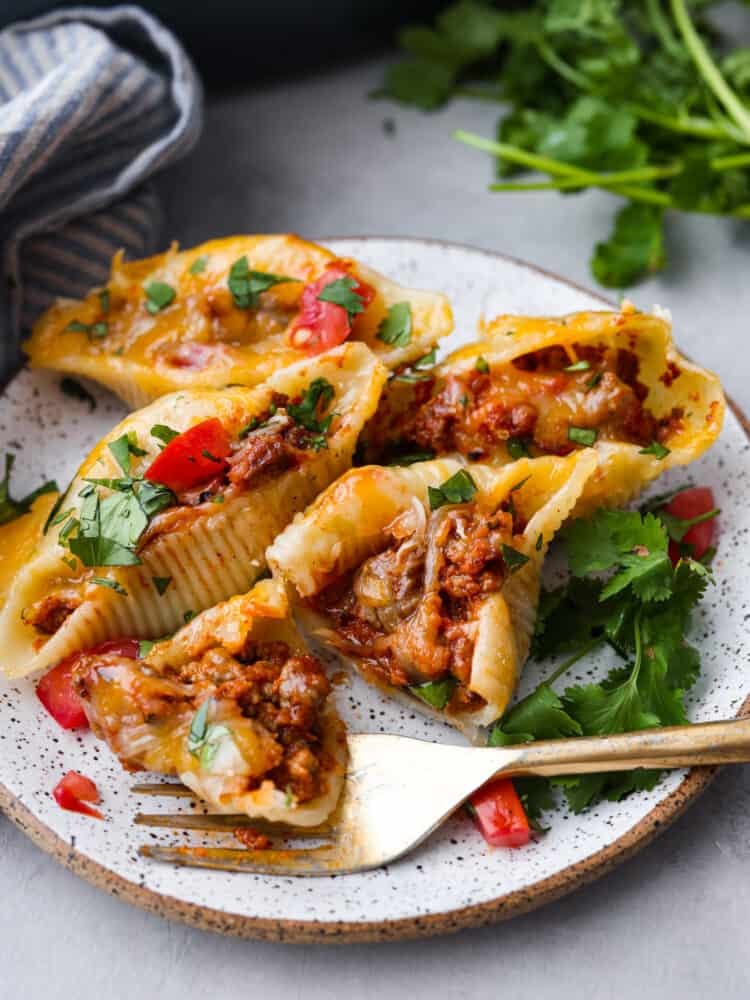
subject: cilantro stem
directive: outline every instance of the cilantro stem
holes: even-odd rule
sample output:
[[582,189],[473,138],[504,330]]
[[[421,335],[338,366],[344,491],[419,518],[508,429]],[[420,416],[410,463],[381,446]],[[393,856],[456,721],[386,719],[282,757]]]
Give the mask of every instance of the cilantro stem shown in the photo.
[[596,636],[587,641],[575,654],[561,664],[543,683],[548,686],[552,684],[572,666],[605,640],[603,636]]
[[[682,172],[683,168],[681,164],[677,163],[661,167],[646,167],[601,174],[602,182],[601,186],[618,185],[624,182],[656,179],[674,176]],[[589,186],[589,182],[573,179],[569,180],[524,183],[512,182],[501,182],[490,185],[490,190],[495,191],[553,190],[566,190]]]
[[722,171],[750,165],[750,153],[740,153],[721,157],[717,157],[709,161],[711,169],[715,171]]
[[703,41],[696,30],[689,14],[684,0],[670,0],[673,15],[686,47],[703,79],[743,133],[743,141],[750,144],[750,110],[729,85],[712,58]]
[[458,130],[453,133],[454,139],[480,150],[491,153],[497,157],[553,175],[570,178],[582,182],[581,186],[603,187],[632,200],[668,207],[672,206],[672,199],[665,193],[651,189],[608,183],[607,175],[594,172],[537,154],[534,154],[515,146],[491,140],[463,130]]
[[646,0],[647,11],[656,35],[665,51],[678,61],[682,61],[684,56],[683,50],[673,32],[670,22],[665,16],[661,8],[660,0]]

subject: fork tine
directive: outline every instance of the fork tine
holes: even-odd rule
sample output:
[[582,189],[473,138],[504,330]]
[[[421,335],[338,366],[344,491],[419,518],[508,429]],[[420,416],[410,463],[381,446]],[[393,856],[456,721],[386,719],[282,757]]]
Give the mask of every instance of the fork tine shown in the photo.
[[181,783],[169,782],[154,782],[152,783],[142,783],[134,785],[130,789],[132,793],[144,795],[167,796],[174,797],[197,798],[196,794],[191,790]]
[[310,827],[303,827],[251,818],[244,814],[191,814],[187,813],[167,814],[155,814],[137,813],[133,822],[137,825],[167,828],[178,830],[227,831],[249,828],[270,836],[292,836],[300,838],[319,837],[332,832],[329,822]]
[[184,847],[167,847],[155,845],[144,845],[139,848],[140,856],[185,867],[194,867],[225,871],[284,876],[318,876],[334,874],[345,866],[339,850],[332,845],[300,850],[250,850],[218,848]]

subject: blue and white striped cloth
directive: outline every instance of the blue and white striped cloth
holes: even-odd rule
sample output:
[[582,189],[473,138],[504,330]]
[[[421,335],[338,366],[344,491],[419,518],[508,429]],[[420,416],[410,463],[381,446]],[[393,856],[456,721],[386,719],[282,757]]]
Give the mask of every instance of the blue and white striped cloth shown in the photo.
[[132,258],[155,252],[160,226],[159,206],[147,178],[188,152],[199,136],[202,110],[201,86],[189,60],[174,36],[149,14],[132,5],[108,9],[70,8],[13,26],[0,33],[0,249],[3,279],[0,283],[0,377],[4,380],[21,359],[17,344],[40,312],[58,296],[82,296],[92,285],[106,281],[112,254],[122,246]]

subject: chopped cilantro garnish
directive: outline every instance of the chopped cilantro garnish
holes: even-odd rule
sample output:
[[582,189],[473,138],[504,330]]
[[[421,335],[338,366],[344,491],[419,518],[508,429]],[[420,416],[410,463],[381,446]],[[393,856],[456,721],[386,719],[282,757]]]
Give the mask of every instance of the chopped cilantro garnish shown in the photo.
[[62,392],[70,397],[83,402],[88,403],[91,413],[96,409],[97,403],[93,395],[81,384],[76,380],[66,375],[60,382],[60,388]]
[[592,376],[586,383],[586,391],[589,391],[595,388],[600,382],[602,380],[603,374],[601,371],[596,371]]
[[430,351],[413,362],[412,367],[419,371],[430,368],[436,363],[437,348],[433,347]]
[[639,451],[640,454],[649,455],[653,455],[658,459],[662,459],[666,457],[670,454],[670,450],[659,442],[654,440],[651,444]]
[[176,437],[181,433],[163,424],[155,424],[150,430],[150,435],[155,438],[163,442],[164,446],[168,444]]
[[137,457],[141,457],[147,454],[146,450],[140,448],[137,443],[136,433],[131,431],[122,435],[122,436],[109,444],[108,448],[119,465],[125,477],[130,477],[131,465],[130,460],[132,455]]
[[409,691],[434,708],[440,710],[444,709],[451,697],[456,687],[457,682],[455,678],[451,677],[447,677],[438,681],[431,681],[418,685],[409,686]]
[[[592,518],[571,522],[563,532],[572,577],[565,586],[542,594],[532,649],[537,659],[565,652],[572,653],[540,686],[510,709],[491,731],[490,744],[498,746],[533,740],[585,735],[603,735],[656,726],[686,724],[683,695],[694,683],[699,671],[698,652],[685,641],[691,611],[700,599],[711,577],[707,568],[690,559],[682,559],[673,567],[668,555],[669,536],[662,521],[653,513],[599,510]],[[578,812],[600,796],[616,800],[637,789],[651,787],[659,777],[657,771],[614,774],[600,774],[554,779],[551,784],[562,788],[572,809]],[[561,695],[550,686],[583,656],[606,640],[626,661],[599,683],[587,682],[568,687]],[[551,783],[537,779],[548,791]]]
[[563,369],[565,372],[572,373],[589,370],[591,366],[590,362],[586,360],[580,360],[567,366]]
[[447,504],[458,504],[471,502],[477,491],[477,487],[471,475],[465,470],[461,469],[438,487],[428,486],[428,497],[430,508],[434,511]]
[[217,464],[222,464],[223,460],[215,456],[207,449],[203,448],[201,451],[201,455],[210,461]]
[[342,277],[334,280],[322,288],[317,297],[319,301],[326,302],[338,305],[346,310],[350,324],[354,317],[364,311],[364,307],[361,297],[355,292],[358,283],[353,277]]
[[202,768],[209,768],[223,739],[231,736],[231,730],[223,724],[208,722],[208,715],[213,703],[208,697],[194,715],[188,735],[188,751],[199,760]]
[[501,550],[504,562],[511,575],[522,568],[525,564],[529,562],[529,557],[513,547],[506,544],[501,544]]
[[109,312],[110,304],[110,294],[107,288],[101,290],[98,294],[101,312],[106,315]]
[[511,458],[515,460],[531,457],[527,440],[519,437],[512,437],[507,440],[506,444],[508,452]]
[[575,427],[571,425],[568,428],[567,436],[569,441],[586,446],[593,446],[597,439],[598,433],[597,429]]
[[316,378],[302,394],[300,402],[296,404],[292,403],[287,405],[286,410],[289,416],[297,423],[316,436],[312,441],[313,447],[317,450],[327,447],[326,439],[334,414],[323,415],[336,395],[333,385],[324,378]]
[[142,659],[148,656],[148,655],[159,640],[140,640],[138,648],[138,657]]
[[537,538],[535,545],[536,551],[541,551],[543,544],[543,535],[544,534],[540,533]]
[[430,449],[420,451],[404,452],[395,456],[389,460],[386,464],[390,466],[405,466],[431,460],[435,458],[435,452]]
[[128,596],[128,591],[117,581],[112,579],[96,577],[92,577],[91,582],[95,585],[108,588],[123,596]]
[[169,587],[172,581],[172,576],[160,577],[153,576],[152,581],[160,596],[163,596]]
[[411,308],[409,302],[399,302],[389,308],[387,316],[383,319],[378,328],[377,337],[385,343],[397,347],[405,347],[411,342],[412,332],[412,321]]
[[251,270],[245,255],[232,264],[229,274],[228,286],[232,295],[234,304],[237,308],[245,310],[256,307],[259,303],[261,294],[276,285],[284,283],[295,282],[299,279],[269,273]]
[[488,374],[490,370],[489,364],[483,356],[479,356],[476,360],[475,365],[475,369],[479,372],[483,374]]
[[91,339],[99,339],[107,336],[109,331],[107,323],[103,321],[87,324],[77,320],[73,320],[64,328],[66,332],[83,332]]
[[174,301],[176,294],[174,287],[166,283],[159,281],[153,281],[144,287],[146,295],[146,308],[150,314],[155,315],[168,306]]
[[[0,525],[6,524],[30,512],[33,504],[38,497],[44,495],[58,491],[58,484],[54,481],[47,481],[19,500],[13,499],[10,494],[10,481],[12,470],[15,460],[15,454],[8,452],[5,456],[5,473],[0,485]],[[62,495],[58,500],[50,513],[48,520],[56,515],[56,510],[62,502]]]
[[193,620],[197,615],[197,611],[189,610],[184,613],[183,618],[184,623],[187,624]]
[[196,275],[203,273],[205,269],[208,259],[208,254],[201,254],[194,260],[189,269],[189,273]]

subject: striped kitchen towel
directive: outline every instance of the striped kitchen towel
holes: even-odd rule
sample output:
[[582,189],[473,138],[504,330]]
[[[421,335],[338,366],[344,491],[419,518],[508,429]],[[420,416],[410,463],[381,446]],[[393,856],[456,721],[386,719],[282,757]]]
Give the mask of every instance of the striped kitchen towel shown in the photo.
[[155,252],[161,213],[147,178],[188,152],[201,132],[202,88],[188,58],[174,36],[151,15],[132,5],[109,9],[69,8],[0,31],[0,249],[3,271],[0,286],[0,376],[4,381],[21,359],[18,343],[36,317],[58,296],[79,296],[107,278],[111,256],[121,246],[130,257]]

